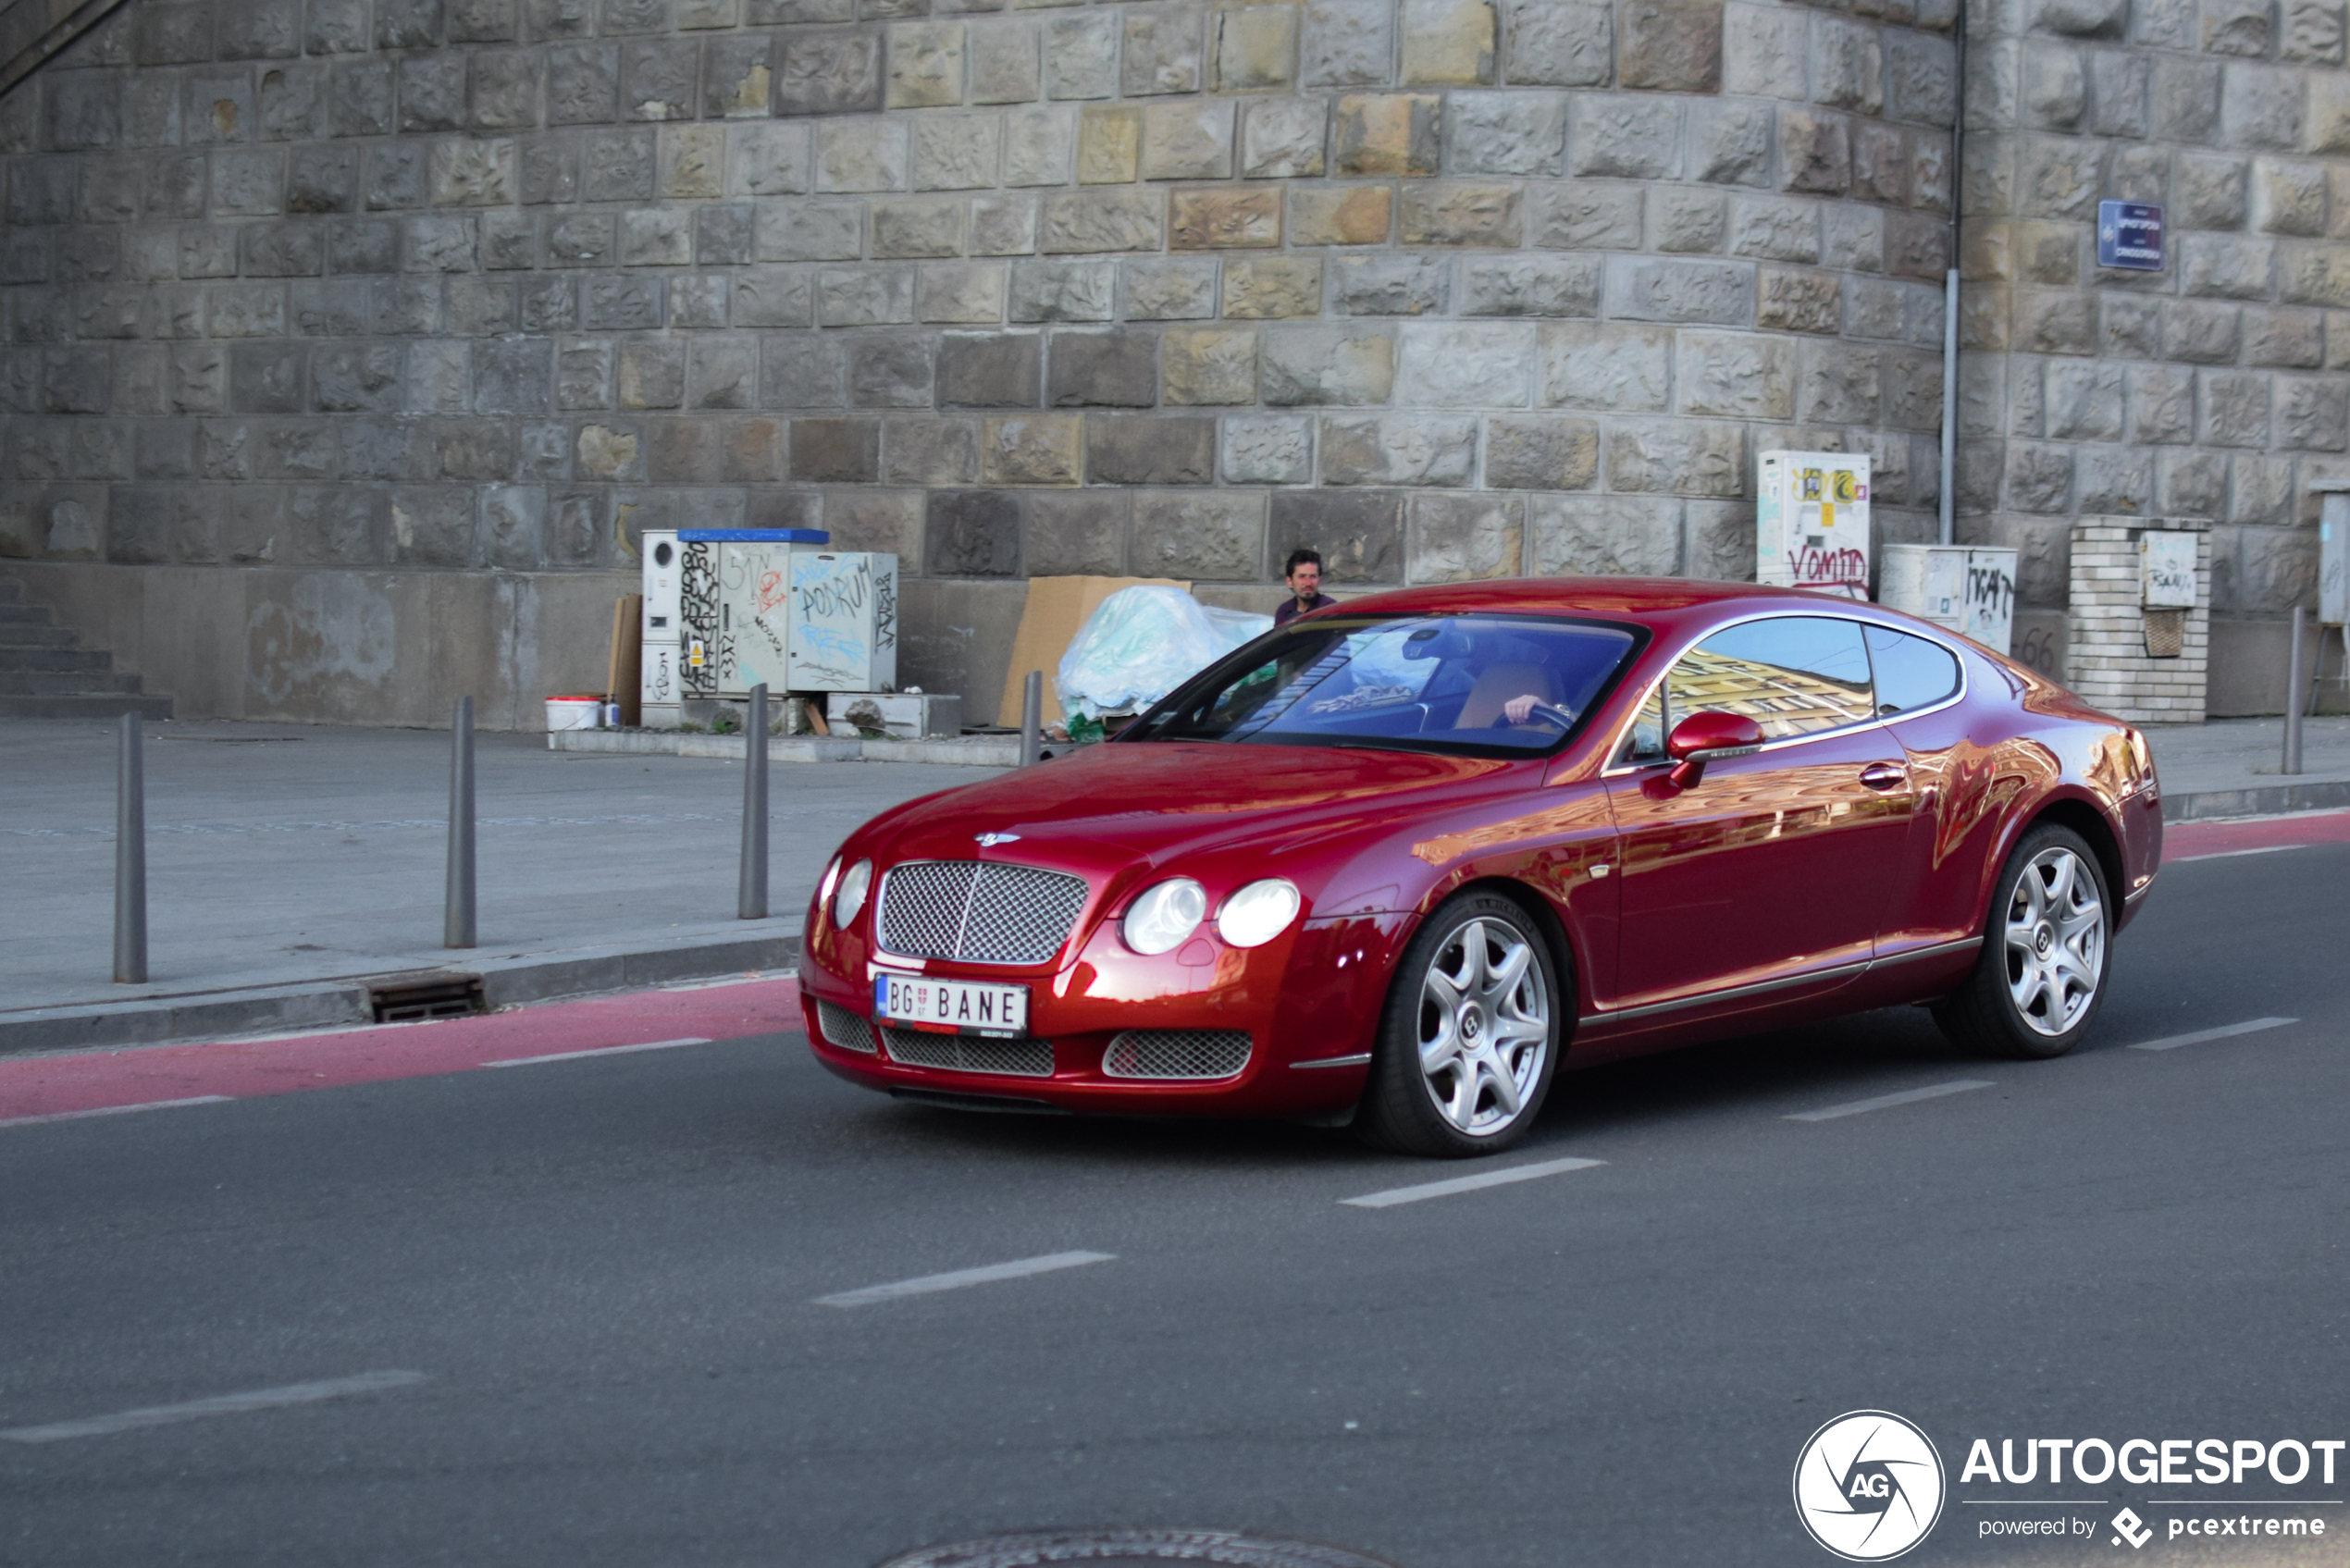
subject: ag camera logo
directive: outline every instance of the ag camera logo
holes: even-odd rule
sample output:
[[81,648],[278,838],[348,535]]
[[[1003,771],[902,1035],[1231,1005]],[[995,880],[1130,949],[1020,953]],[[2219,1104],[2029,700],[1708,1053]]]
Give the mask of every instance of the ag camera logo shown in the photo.
[[1807,1531],[1826,1550],[1849,1562],[1873,1562],[1897,1558],[1923,1540],[1937,1522],[1946,1500],[1946,1476],[1936,1450],[1923,1430],[1902,1417],[1883,1411],[1859,1411],[1841,1415],[1820,1427],[1803,1446],[1795,1467],[1793,1491],[1799,1516]]

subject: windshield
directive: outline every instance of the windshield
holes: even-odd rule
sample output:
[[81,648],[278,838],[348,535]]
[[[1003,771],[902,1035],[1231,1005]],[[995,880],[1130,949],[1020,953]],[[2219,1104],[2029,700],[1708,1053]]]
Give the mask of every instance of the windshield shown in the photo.
[[1260,637],[1191,680],[1128,727],[1122,740],[1207,740],[1290,745],[1357,745],[1488,754],[1548,750],[1577,727],[1638,645],[1639,635],[1622,625],[1542,617],[1458,614],[1375,619],[1317,616]]

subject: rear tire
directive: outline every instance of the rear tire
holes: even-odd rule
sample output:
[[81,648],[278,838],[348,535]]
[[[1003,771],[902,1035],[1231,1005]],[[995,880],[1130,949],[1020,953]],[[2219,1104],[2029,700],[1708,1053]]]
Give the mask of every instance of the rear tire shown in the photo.
[[1539,1114],[1553,1077],[1571,1003],[1537,922],[1518,904],[1498,894],[1472,892],[1449,900],[1421,926],[1398,966],[1355,1127],[1365,1141],[1393,1151],[1430,1157],[1469,1157],[1497,1153],[1522,1142]]
[[2107,989],[2112,932],[2111,901],[2097,858],[2081,835],[2052,822],[2029,829],[2000,871],[1986,922],[1984,944],[1973,970],[1957,992],[1934,1007],[1935,1019],[1951,1043],[1976,1055],[2012,1059],[2050,1059],[2070,1051],[2093,1023]]

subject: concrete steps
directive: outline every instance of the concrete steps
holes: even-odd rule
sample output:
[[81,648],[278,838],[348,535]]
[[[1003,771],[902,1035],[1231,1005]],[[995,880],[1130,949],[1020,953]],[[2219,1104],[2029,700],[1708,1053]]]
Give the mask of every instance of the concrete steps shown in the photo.
[[140,676],[116,672],[109,651],[80,648],[73,630],[52,624],[49,610],[23,602],[21,583],[0,578],[0,718],[105,718],[133,711],[147,719],[169,719],[172,700],[167,696],[144,693]]

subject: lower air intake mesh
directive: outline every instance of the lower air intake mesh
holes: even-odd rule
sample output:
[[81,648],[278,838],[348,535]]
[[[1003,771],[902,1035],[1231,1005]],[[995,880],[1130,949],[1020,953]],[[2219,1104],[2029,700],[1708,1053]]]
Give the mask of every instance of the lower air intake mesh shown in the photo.
[[1216,1080],[1236,1076],[1246,1067],[1251,1052],[1251,1036],[1243,1031],[1129,1031],[1114,1037],[1104,1056],[1103,1071],[1108,1078],[1169,1080]]
[[820,999],[817,1004],[821,1031],[826,1042],[840,1049],[869,1055],[876,1054],[876,1045],[872,1026],[867,1019],[832,1002]]
[[1054,1069],[1053,1052],[1049,1041],[1029,1038],[1001,1040],[886,1028],[883,1031],[889,1059],[904,1065],[954,1071],[1049,1078]]

